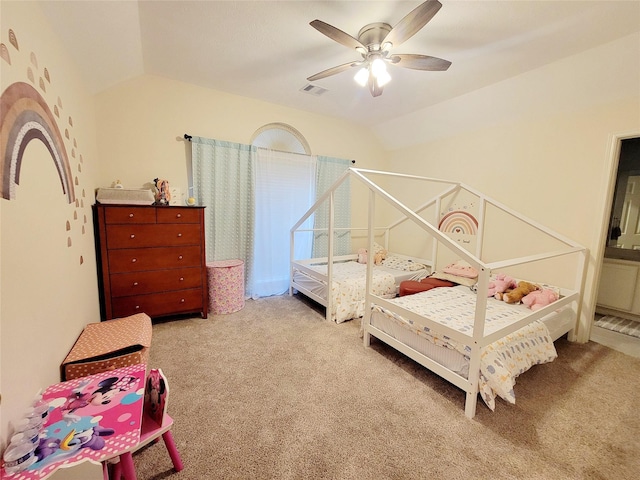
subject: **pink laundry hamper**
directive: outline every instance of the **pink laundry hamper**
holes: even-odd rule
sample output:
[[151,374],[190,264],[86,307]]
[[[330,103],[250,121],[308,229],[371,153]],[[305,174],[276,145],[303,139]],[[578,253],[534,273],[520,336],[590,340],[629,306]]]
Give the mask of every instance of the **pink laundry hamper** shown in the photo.
[[209,312],[213,314],[227,314],[236,312],[242,309],[245,303],[244,292],[244,261],[237,259],[207,262],[207,266],[209,289]]

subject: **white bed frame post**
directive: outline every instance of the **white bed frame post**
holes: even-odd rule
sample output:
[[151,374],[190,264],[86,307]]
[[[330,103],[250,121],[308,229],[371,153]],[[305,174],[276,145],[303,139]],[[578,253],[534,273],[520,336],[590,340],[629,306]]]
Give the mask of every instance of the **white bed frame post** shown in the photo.
[[326,312],[325,316],[327,321],[332,321],[333,302],[332,297],[333,262],[334,254],[334,194],[335,190],[331,190],[329,198],[329,220],[328,233],[328,254],[327,271],[328,279],[326,288],[327,290],[327,299]]
[[[573,286],[574,291],[584,292],[584,285],[586,281],[586,268],[585,268],[589,252],[589,250],[585,248],[579,252],[578,263],[574,287]],[[580,321],[581,306],[580,302],[582,301],[582,293],[576,300],[573,307],[576,320],[574,326],[567,334],[567,339],[572,342],[577,340],[577,331],[579,327]]]
[[[432,258],[431,273],[435,272],[437,268],[438,251],[439,243],[434,237],[431,237],[432,243]],[[438,225],[439,221],[439,217],[441,209],[441,196],[438,196],[435,201],[434,221],[434,225]]]
[[484,228],[485,219],[487,204],[486,198],[484,196],[480,196],[479,200],[480,202],[478,216],[478,230],[476,236],[476,246],[475,250],[476,254],[476,257],[480,259],[483,258],[483,250]]
[[364,315],[362,320],[363,342],[365,347],[370,347],[370,335],[368,327],[370,321],[372,304],[371,306],[370,288],[372,280],[374,259],[374,253],[373,249],[374,241],[374,229],[375,207],[375,192],[369,187],[368,231],[368,249],[367,270],[365,296],[365,304]]
[[479,386],[481,351],[483,345],[484,329],[487,301],[487,293],[489,278],[489,270],[481,267],[478,277],[473,334],[473,341],[471,345],[471,349],[468,380],[469,384],[466,393],[465,410],[465,414],[469,419],[475,416]]
[[289,279],[289,296],[293,296],[293,290],[294,292],[292,281],[294,277],[294,266],[293,268],[295,257],[294,253],[295,247],[294,242],[295,234],[295,230],[290,228],[290,265],[289,272],[290,270]]

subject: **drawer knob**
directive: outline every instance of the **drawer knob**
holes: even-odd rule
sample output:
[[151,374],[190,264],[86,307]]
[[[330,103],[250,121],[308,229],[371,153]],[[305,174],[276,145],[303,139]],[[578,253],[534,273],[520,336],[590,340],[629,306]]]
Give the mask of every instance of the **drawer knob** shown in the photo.
[[178,233],[177,237],[178,235],[178,237],[182,237],[182,233]]
[[181,303],[185,303],[185,299],[183,297],[180,301]]
[[138,282],[133,282],[133,286],[138,286]]
[[133,218],[134,217],[134,213],[130,213],[129,216],[129,218]]
[[182,216],[179,212],[176,216],[176,218],[181,218]]
[[138,306],[137,304],[135,307],[136,310],[139,310],[140,308],[139,304]]
[[180,277],[179,280],[180,281],[184,281],[184,277]]
[[131,234],[130,237],[131,239],[135,238],[135,234]]
[[132,263],[134,263],[138,261],[136,260],[138,259],[134,258],[132,259]]
[[179,260],[182,260],[183,258],[182,254],[181,256],[180,254],[178,257]]

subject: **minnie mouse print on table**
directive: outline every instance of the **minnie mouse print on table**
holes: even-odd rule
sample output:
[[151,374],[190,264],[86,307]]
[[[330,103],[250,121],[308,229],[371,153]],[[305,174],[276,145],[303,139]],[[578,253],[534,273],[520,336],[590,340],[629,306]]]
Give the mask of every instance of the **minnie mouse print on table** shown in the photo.
[[[51,385],[43,394],[42,398],[49,408],[45,422],[39,436],[33,458],[26,469],[10,474],[2,471],[2,478],[17,480],[46,479],[59,469],[73,466],[86,461],[97,463],[122,455],[123,468],[130,458],[129,452],[139,444],[144,395],[146,367],[143,363]],[[123,454],[129,454],[127,460]]]

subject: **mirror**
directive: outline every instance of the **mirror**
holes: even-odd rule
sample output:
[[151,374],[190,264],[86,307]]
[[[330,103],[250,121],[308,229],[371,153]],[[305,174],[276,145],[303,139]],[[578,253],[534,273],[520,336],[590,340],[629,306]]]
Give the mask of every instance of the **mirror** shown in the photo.
[[640,137],[622,140],[621,145],[617,177],[608,232],[607,247],[605,253],[605,257],[630,259],[640,261]]

